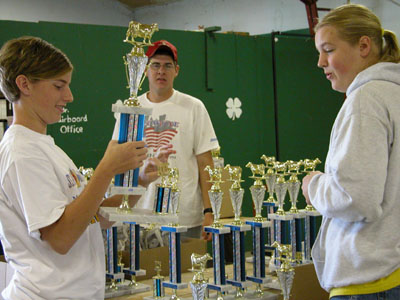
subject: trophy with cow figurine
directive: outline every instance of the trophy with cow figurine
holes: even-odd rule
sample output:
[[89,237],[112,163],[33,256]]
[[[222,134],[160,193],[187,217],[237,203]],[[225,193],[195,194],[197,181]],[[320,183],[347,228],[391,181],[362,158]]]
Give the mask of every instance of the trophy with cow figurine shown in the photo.
[[[265,174],[265,180],[269,197],[263,202],[263,206],[266,207],[267,215],[267,220],[269,220],[269,215],[274,214],[277,208],[277,202],[274,197],[274,192],[276,179],[275,162],[276,160],[274,156],[266,156],[265,154],[261,156],[261,159],[265,161],[265,163],[267,170]],[[273,241],[275,235],[274,230],[274,226],[268,227],[267,244],[269,247]]]
[[[274,168],[276,173],[275,192],[278,208],[274,214],[270,214],[269,217],[272,220],[274,229],[274,240],[281,244],[289,244],[292,230],[290,226],[290,222],[294,219],[292,215],[287,214],[284,209],[284,205],[285,199],[287,192],[288,187],[288,183],[284,177],[288,175],[287,170],[287,162],[274,161]],[[280,261],[276,259],[277,255],[277,251],[275,249],[275,265],[279,267]]]
[[[129,54],[123,57],[126,71],[128,86],[130,90],[129,98],[122,103],[118,102],[112,105],[112,111],[119,114],[118,142],[123,143],[133,141],[142,141],[144,132],[144,126],[145,116],[151,114],[152,109],[141,107],[138,101],[137,93],[144,79],[144,75],[147,64],[148,58],[145,54],[144,47],[152,45],[150,41],[153,33],[159,29],[157,24],[149,25],[131,21],[128,28],[124,42],[131,44],[133,46]],[[145,189],[138,186],[139,168],[115,175],[114,185],[111,189],[110,193],[123,195],[123,200],[119,208],[119,212],[124,213],[131,213],[128,199],[129,195],[144,195]]]
[[204,227],[204,231],[212,234],[212,242],[214,277],[214,282],[207,285],[208,289],[215,290],[220,296],[222,299],[222,293],[231,289],[231,288],[227,283],[225,273],[225,252],[224,235],[230,233],[230,228],[222,225],[219,220],[220,218],[220,211],[222,202],[223,192],[221,189],[222,177],[222,167],[214,167],[206,166],[205,171],[208,172],[210,178],[209,182],[212,184],[211,188],[208,192],[214,216],[214,221],[212,225]]
[[234,221],[230,224],[225,225],[230,228],[232,233],[233,249],[233,279],[227,280],[228,283],[236,287],[236,298],[241,298],[243,295],[242,291],[251,284],[246,279],[245,256],[245,232],[249,231],[251,230],[251,226],[245,223],[240,220],[241,210],[243,200],[244,190],[241,186],[242,179],[241,178],[242,169],[238,166],[230,166],[228,163],[225,167],[229,174],[229,181],[233,183],[229,191],[231,200],[235,216]]
[[204,273],[207,261],[213,258],[207,253],[203,255],[192,253],[191,258],[192,268],[188,271],[191,271],[195,273],[194,277],[190,283],[191,291],[192,289],[193,300],[204,300],[207,292],[208,279],[204,278]]
[[[303,252],[304,258],[304,262],[307,263],[311,262],[311,250],[317,236],[318,228],[317,224],[318,222],[318,218],[321,218],[321,214],[311,205],[307,204],[306,208],[300,211],[306,215],[304,225],[304,229],[305,233],[304,238],[304,247]],[[315,171],[316,166],[322,162],[318,158],[313,159],[304,159],[303,164],[304,169],[303,170],[304,173],[308,174],[311,172]]]
[[253,272],[252,276],[247,276],[247,280],[257,283],[255,293],[260,298],[263,294],[261,287],[261,285],[267,282],[265,271],[265,229],[271,226],[269,221],[264,220],[261,214],[262,206],[266,189],[262,182],[265,178],[265,164],[254,164],[250,162],[245,166],[251,169],[252,175],[250,178],[254,179],[254,182],[250,189],[255,210],[255,217],[250,221],[245,222],[252,227],[253,251]]
[[288,191],[291,203],[291,207],[288,213],[294,218],[290,222],[290,235],[292,254],[292,258],[294,258],[296,263],[301,263],[303,258],[302,245],[303,228],[302,223],[305,219],[306,216],[304,212],[300,211],[297,207],[297,199],[299,191],[301,184],[297,176],[300,174],[300,169],[303,164],[303,160],[297,161],[290,160],[286,162],[287,166],[287,171],[290,176],[289,180],[287,182]]
[[[168,232],[169,242],[169,281],[164,281],[162,285],[173,290],[173,295],[170,299],[179,299],[177,295],[177,290],[187,288],[187,283],[182,282],[181,257],[181,234],[187,231],[187,227],[179,225],[177,221],[166,226],[161,226],[161,231]],[[164,168],[163,175],[168,176],[169,196],[169,202],[168,207],[169,213],[176,217],[179,203],[180,191],[178,187],[179,173],[177,168]]]
[[281,262],[280,267],[277,271],[277,273],[283,297],[284,300],[289,300],[291,291],[293,284],[294,276],[295,274],[293,266],[292,268],[293,260],[291,254],[292,252],[291,245],[284,245],[280,244],[275,241],[272,246],[276,248],[278,254],[277,259]]

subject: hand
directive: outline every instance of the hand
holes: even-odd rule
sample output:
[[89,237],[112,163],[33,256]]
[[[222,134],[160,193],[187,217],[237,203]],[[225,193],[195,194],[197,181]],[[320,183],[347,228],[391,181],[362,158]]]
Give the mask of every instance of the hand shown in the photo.
[[[204,215],[203,225],[202,223],[202,226],[204,230],[205,225],[206,226],[209,226],[213,224],[214,218],[212,213],[209,212]],[[212,239],[212,234],[210,233],[208,233],[203,230],[202,235],[202,239],[206,240],[207,241],[211,241]]]
[[119,145],[117,141],[113,140],[109,142],[109,143],[105,153],[100,163],[103,165],[103,169],[107,171],[113,173],[110,175],[114,176],[116,174],[121,174],[129,170],[135,169],[142,166],[146,157],[147,149],[143,141],[128,142],[120,144]]
[[174,146],[171,144],[169,144],[165,146],[161,146],[160,149],[159,147],[155,156],[158,160],[164,163],[167,162],[170,154],[174,154],[177,152],[171,148]]
[[314,172],[310,172],[308,175],[303,178],[302,183],[302,191],[308,205],[312,205],[312,204],[309,198],[308,190],[308,186],[311,180],[314,176],[318,174],[322,174],[322,172],[318,171],[312,171]]
[[139,184],[143,186],[143,187],[147,187],[150,183],[154,181],[159,177],[158,172],[158,167],[161,163],[159,159],[155,158],[148,158],[144,163],[144,167],[140,169],[139,180]]

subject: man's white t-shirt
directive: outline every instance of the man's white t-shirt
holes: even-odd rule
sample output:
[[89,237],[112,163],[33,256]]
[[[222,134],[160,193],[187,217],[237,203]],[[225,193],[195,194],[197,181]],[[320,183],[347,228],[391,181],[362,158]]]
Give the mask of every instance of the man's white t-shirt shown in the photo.
[[[150,102],[147,98],[147,94],[143,94],[139,98],[140,103],[143,107],[152,108],[152,112],[151,116],[146,116],[145,122],[144,139],[148,147],[148,157],[154,157],[161,146],[165,145],[172,144],[176,154],[170,155],[168,163],[170,168],[178,168],[179,172],[179,182],[178,186],[181,191],[178,213],[179,217],[179,224],[191,228],[202,224],[203,216],[203,203],[199,181],[199,173],[196,156],[219,147],[217,139],[208,113],[202,101],[189,95],[174,90],[173,95],[168,99],[160,103],[156,103]],[[156,187],[160,180],[158,180],[150,184],[145,195],[141,197],[136,206],[137,208],[153,209]],[[117,118],[113,139],[118,139],[119,125],[119,118]]]
[[58,254],[45,242],[40,239],[40,229],[57,221],[63,213],[66,205],[75,199],[82,191],[86,181],[72,161],[60,148],[56,146],[52,137],[38,133],[20,125],[12,125],[6,132],[0,144],[0,235],[6,258],[15,271],[10,283],[2,293],[3,299],[104,299],[105,277],[105,265],[103,240],[99,223],[94,219],[67,254],[63,255]]

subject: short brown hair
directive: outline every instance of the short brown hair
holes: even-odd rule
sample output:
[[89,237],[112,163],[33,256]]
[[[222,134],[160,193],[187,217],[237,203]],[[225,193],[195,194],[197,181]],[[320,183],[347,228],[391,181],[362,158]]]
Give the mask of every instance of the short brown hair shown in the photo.
[[38,37],[33,37],[26,36],[7,41],[0,50],[0,88],[7,100],[11,102],[17,101],[20,97],[20,91],[16,83],[17,76],[24,75],[31,81],[36,81],[42,79],[50,79],[64,74],[73,70],[73,65],[65,54],[60,50],[51,44]]
[[337,30],[340,37],[352,45],[357,44],[362,36],[368,36],[378,48],[379,62],[389,62],[400,63],[400,54],[399,45],[395,33],[389,30],[384,30],[378,17],[373,12],[363,5],[353,4],[347,4],[338,7],[332,10],[319,21],[315,28],[315,32],[325,26],[332,26]]

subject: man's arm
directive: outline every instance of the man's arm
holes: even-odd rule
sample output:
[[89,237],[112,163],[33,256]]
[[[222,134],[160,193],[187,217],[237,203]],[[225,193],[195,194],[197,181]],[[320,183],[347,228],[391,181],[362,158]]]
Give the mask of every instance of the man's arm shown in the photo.
[[[196,156],[198,167],[199,173],[200,185],[202,196],[204,209],[211,208],[210,198],[209,200],[208,192],[211,188],[212,184],[209,182],[209,174],[204,170],[206,166],[214,167],[211,151],[207,151],[207,152],[200,154]],[[208,212],[204,215],[203,226],[208,226],[212,224],[214,219],[212,212]],[[207,240],[211,240],[211,236],[203,231],[202,234],[203,239]]]

